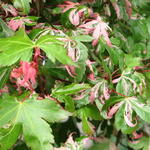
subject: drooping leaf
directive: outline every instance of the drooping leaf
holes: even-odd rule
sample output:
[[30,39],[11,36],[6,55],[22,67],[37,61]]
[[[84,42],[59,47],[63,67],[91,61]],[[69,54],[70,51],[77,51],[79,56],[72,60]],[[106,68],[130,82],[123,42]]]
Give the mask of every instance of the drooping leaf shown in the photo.
[[[54,101],[50,101],[49,99],[39,100],[36,99],[36,96],[31,96],[33,97],[29,98],[23,102],[17,100],[16,97],[5,96],[4,98],[0,99],[0,126],[7,125],[5,124],[9,123],[13,125],[11,126],[22,125],[23,134],[25,139],[26,144],[33,150],[48,150],[52,149],[52,145],[50,144],[54,142],[54,141],[52,133],[50,126],[46,121],[51,122],[61,121],[62,120],[67,119],[70,114],[64,110],[59,107]],[[3,142],[7,142],[7,141],[9,137],[4,140],[5,137],[1,136],[0,137],[1,141]],[[12,146],[13,142],[10,144],[8,144],[7,148],[8,149]],[[18,128],[13,132],[17,133],[18,129]],[[7,144],[3,143],[3,145],[2,146]],[[41,129],[42,126],[42,131]]]
[[16,35],[11,37],[5,38],[1,38],[0,41],[0,65],[3,66],[9,66],[15,63],[19,60],[28,61],[31,59],[32,53],[32,52],[34,45],[33,43],[26,34],[24,30],[22,29],[20,29],[20,30],[16,32]]

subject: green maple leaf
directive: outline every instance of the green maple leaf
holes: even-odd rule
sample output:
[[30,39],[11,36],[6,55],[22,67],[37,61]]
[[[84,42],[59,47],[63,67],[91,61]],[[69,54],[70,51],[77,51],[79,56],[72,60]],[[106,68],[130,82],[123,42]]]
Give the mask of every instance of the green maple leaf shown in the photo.
[[40,100],[36,100],[36,96],[32,96],[32,97],[23,102],[17,101],[16,97],[12,97],[8,96],[0,100],[0,127],[3,127],[9,124],[12,126],[9,128],[5,128],[3,132],[2,133],[0,129],[0,149],[2,150],[6,150],[12,147],[12,146],[16,141],[19,135],[23,132],[23,136],[26,143],[33,150],[51,150],[52,148],[52,144],[54,140],[50,126],[47,122],[51,123],[53,122],[57,122],[66,119],[70,116],[70,113],[64,110],[58,105],[55,102],[48,99]]
[[10,37],[6,38],[0,38],[0,65],[3,66],[9,66],[15,63],[20,60],[27,61],[31,60],[32,56],[33,50],[35,47],[38,47],[44,51],[49,59],[51,59],[54,63],[55,61],[55,59],[64,64],[73,65],[75,65],[69,57],[68,55],[67,57],[67,52],[65,48],[64,47],[64,43],[57,39],[58,37],[48,35],[44,36],[43,36],[39,39],[38,39],[36,43],[34,42],[28,37],[23,29],[20,29],[20,30],[16,32],[15,36]]
[[30,6],[31,0],[13,0],[13,3],[15,7],[16,8],[22,11],[24,14],[28,14],[30,11]]
[[1,38],[0,41],[0,65],[5,66],[9,66],[13,64],[19,60],[28,61],[31,59],[33,47],[35,46],[33,42],[28,37],[23,29],[21,29],[17,32],[16,32],[15,36],[10,37],[6,38]]
[[71,57],[67,56],[67,52],[65,48],[64,47],[64,42],[63,42],[57,39],[61,39],[61,37],[49,35],[44,35],[46,36],[42,36],[41,39],[40,37],[36,43],[37,47],[40,47],[46,54],[49,59],[53,62],[55,62],[56,59],[60,62],[64,64],[73,65],[75,65],[75,63],[73,63],[73,61],[69,58]]

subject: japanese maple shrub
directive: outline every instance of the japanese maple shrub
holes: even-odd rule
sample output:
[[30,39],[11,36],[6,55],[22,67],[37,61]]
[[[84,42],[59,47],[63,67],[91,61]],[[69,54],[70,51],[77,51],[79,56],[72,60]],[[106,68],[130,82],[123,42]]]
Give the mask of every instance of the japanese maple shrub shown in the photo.
[[0,150],[82,150],[86,149],[95,150],[150,150],[150,49],[150,2],[147,0],[72,0],[68,1],[60,0],[8,0],[6,1],[0,0]]

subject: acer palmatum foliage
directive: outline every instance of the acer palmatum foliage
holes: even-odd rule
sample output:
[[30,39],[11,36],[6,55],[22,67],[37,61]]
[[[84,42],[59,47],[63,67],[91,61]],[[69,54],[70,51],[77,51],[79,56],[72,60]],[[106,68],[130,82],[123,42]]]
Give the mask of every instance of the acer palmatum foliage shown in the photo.
[[150,50],[149,9],[150,3],[146,0],[67,0],[10,0],[4,1],[0,0],[0,149],[5,150],[9,149],[44,150],[89,149],[93,149],[96,142],[96,149],[102,149],[102,146],[109,150],[128,149],[134,150],[139,149],[144,150],[148,150],[150,146],[149,141],[150,135],[149,131],[150,115],[150,101],[149,103],[150,83]]
[[90,21],[85,22],[78,27],[82,28],[85,32],[87,34],[93,34],[91,35],[95,38],[94,39],[92,43],[93,46],[97,45],[98,41],[100,38],[104,38],[107,44],[107,45],[111,47],[112,45],[110,39],[109,40],[108,30],[111,30],[107,23],[105,23],[99,15],[95,14],[94,15],[94,19],[88,20]]
[[20,87],[23,87],[31,90],[34,89],[36,83],[37,69],[37,64],[34,62],[27,62],[21,61],[20,63],[20,67],[16,68],[13,69],[11,73],[10,77],[12,81],[12,82],[16,83],[17,86],[20,90]]

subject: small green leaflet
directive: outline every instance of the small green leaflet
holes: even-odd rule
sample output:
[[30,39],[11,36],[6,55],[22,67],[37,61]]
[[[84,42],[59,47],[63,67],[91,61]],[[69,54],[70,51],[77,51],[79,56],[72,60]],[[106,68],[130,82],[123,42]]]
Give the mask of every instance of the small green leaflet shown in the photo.
[[9,78],[10,73],[12,69],[11,67],[8,68],[4,67],[6,68],[0,68],[0,89],[3,88]]
[[102,118],[99,111],[97,107],[93,105],[87,105],[83,107],[81,107],[81,108],[77,110],[77,115],[80,117],[82,117],[83,112],[85,116],[85,117],[94,119],[95,120],[101,120]]
[[53,91],[53,95],[65,95],[63,94],[68,95],[75,94],[75,93],[80,91],[83,90],[90,88],[91,87],[87,84],[72,84],[65,86],[61,88],[56,89]]
[[13,0],[13,3],[15,7],[16,8],[22,11],[24,14],[28,14],[30,11],[30,6],[31,0]]
[[86,35],[80,35],[78,36],[72,37],[72,39],[77,41],[84,42],[91,42],[94,38],[92,36]]
[[11,148],[11,147],[16,141],[18,137],[21,133],[21,127],[22,129],[24,138],[27,145],[33,150],[49,150],[53,149],[51,144],[55,141],[54,140],[50,126],[46,121],[50,122],[51,123],[60,121],[68,118],[71,114],[63,109],[53,101],[49,100],[50,99],[38,100],[37,101],[36,96],[32,96],[31,98],[27,99],[22,103],[22,102],[17,101],[16,97],[5,96],[3,99],[0,99],[0,127],[1,127],[8,124],[8,123],[12,125],[11,129],[4,135],[0,135],[0,141],[1,149],[4,150]]
[[34,47],[38,47],[42,49],[46,53],[47,57],[53,61],[54,63],[55,59],[56,59],[62,63],[65,64],[72,65],[76,65],[73,62],[66,53],[67,53],[65,48],[64,47],[64,43],[60,41],[54,36],[47,35],[40,38],[36,43],[31,41],[29,37],[28,37],[23,29],[20,29],[20,30],[16,32],[15,36],[6,38],[1,38],[0,41],[0,46],[1,44],[0,51],[0,65],[3,66],[9,66],[15,63],[20,60],[27,61],[28,61],[31,59]]
[[82,122],[82,128],[84,132],[85,133],[89,135],[92,135],[94,132],[93,126],[94,127],[88,120],[88,118],[96,120],[100,120],[102,119],[99,111],[96,106],[92,105],[88,105],[86,106],[85,106],[77,110],[77,112],[76,112],[78,117],[81,118]]
[[83,113],[81,118],[82,120],[82,126],[83,132],[87,134],[88,135],[92,135],[94,132],[94,126],[89,122],[87,117],[86,117],[84,113]]

